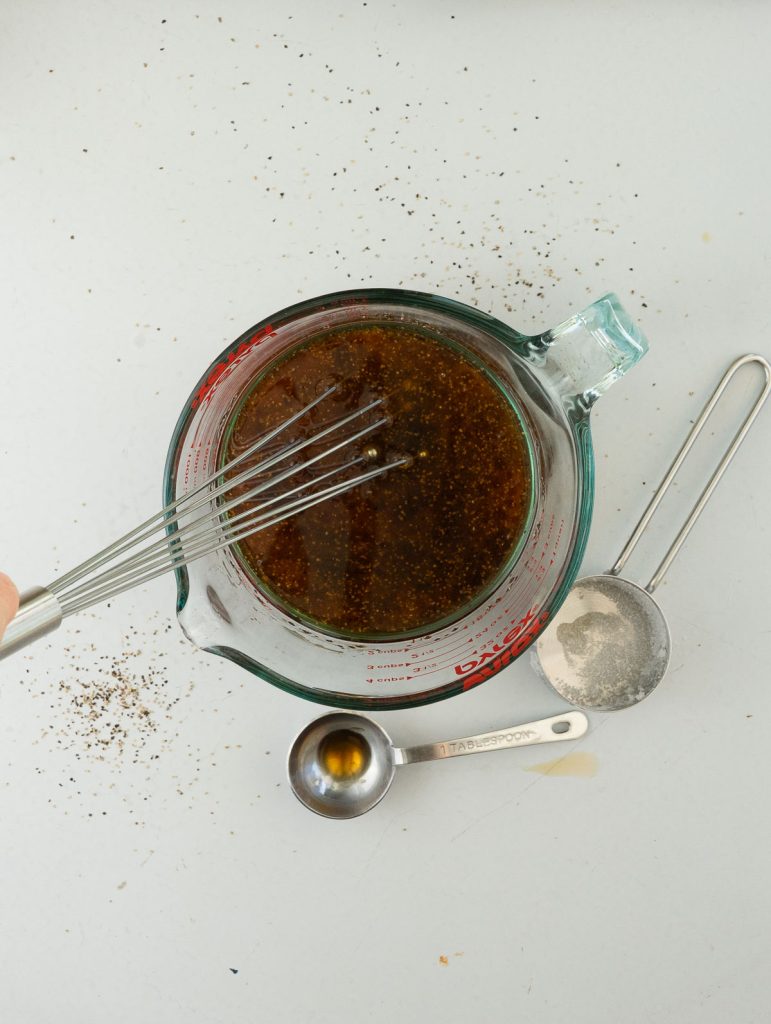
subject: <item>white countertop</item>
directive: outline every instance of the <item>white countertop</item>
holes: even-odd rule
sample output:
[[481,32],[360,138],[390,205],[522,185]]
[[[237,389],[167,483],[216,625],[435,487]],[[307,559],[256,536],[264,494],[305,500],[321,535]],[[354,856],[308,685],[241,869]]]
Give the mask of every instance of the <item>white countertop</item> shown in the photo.
[[[613,289],[650,338],[650,355],[600,402],[593,417],[599,488],[585,571],[603,571],[614,558],[703,402],[734,355],[770,351],[769,10],[761,4],[340,2],[50,3],[34,0],[6,8],[0,69],[0,311],[0,566],[24,586],[48,581],[157,508],[168,438],[184,401],[207,363],[244,329],[287,304],[331,290],[372,284],[416,288],[463,299],[530,333],[553,325]],[[659,593],[675,642],[668,678],[645,704],[615,716],[595,715],[581,749],[594,757],[593,777],[543,775],[531,770],[565,751],[553,746],[405,768],[375,812],[347,824],[320,819],[300,807],[285,782],[285,751],[295,731],[321,710],[189,646],[175,624],[173,580],[165,578],[79,619],[0,667],[0,1016],[4,1024],[230,1024],[401,1020],[741,1024],[767,1020],[769,932],[768,688],[771,410],[764,412]],[[552,715],[564,707],[522,659],[481,688],[436,706],[378,716],[398,743],[424,742]],[[737,385],[668,504],[630,578],[650,572],[758,384],[750,371]],[[100,686],[104,708],[93,719],[73,702]]]

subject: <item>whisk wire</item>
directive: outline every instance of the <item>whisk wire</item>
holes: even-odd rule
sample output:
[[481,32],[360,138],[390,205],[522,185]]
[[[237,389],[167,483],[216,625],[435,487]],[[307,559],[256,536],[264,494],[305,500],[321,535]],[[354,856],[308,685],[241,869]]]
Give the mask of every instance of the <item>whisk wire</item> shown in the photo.
[[[311,476],[283,492],[271,496],[271,490],[360,440],[389,421],[385,415],[347,435],[322,451],[265,477],[270,471],[384,404],[381,397],[264,457],[230,477],[225,478],[337,390],[334,384],[296,413],[251,444],[247,449],[179,498],[56,581],[47,588],[58,598],[64,616],[74,614],[205,556],[232,545],[256,533],[408,462],[408,457],[401,457],[318,491],[318,485],[367,461],[360,454]],[[255,484],[240,494],[224,499],[227,494],[255,480]],[[166,532],[160,539],[152,540],[160,529]]]
[[[173,559],[175,549],[183,550],[185,545],[190,546],[203,536],[210,536],[216,529],[216,521],[208,512],[181,526],[169,537],[163,537],[106,571],[94,577],[67,593],[64,599],[69,602],[96,588],[105,581],[115,582],[121,577],[128,576],[138,569],[148,569],[167,563],[170,551]],[[229,517],[227,521],[229,526],[276,502],[311,486],[362,461],[359,457],[301,484],[289,491]],[[217,512],[221,517],[249,500],[255,493],[263,489],[262,485],[219,506]]]
[[398,466],[407,464],[408,458],[400,458],[310,496],[289,503],[267,518],[259,515],[241,524],[242,529],[223,531],[221,523],[211,530],[205,542],[188,549],[178,546],[178,554],[173,553],[139,569],[96,590],[90,591],[71,601],[66,597],[61,601],[65,616],[86,609],[102,601],[111,599],[136,586],[145,584],[175,568],[181,568],[200,558],[232,545],[262,530],[269,528],[290,517],[341,494]]
[[168,515],[186,504],[188,512],[207,503],[211,495],[193,505],[188,504],[210,486],[224,472],[229,471],[241,464],[285,430],[295,423],[338,389],[334,384],[286,420],[259,438],[241,454],[181,497],[169,503],[158,512],[53,582],[47,589],[56,594],[91,571],[105,564],[155,532],[161,526],[170,521]]
[[[62,601],[71,600],[96,587],[106,578],[113,579],[138,567],[153,552],[162,552],[165,561],[171,543],[178,544],[183,536],[197,533],[211,525],[211,502],[261,472],[263,463],[216,487],[173,519],[168,519],[145,531],[127,547],[132,548],[172,522],[177,526],[175,532],[170,537],[163,537],[136,552],[128,558],[63,595]],[[223,515],[256,497],[267,489],[299,473],[370,433],[385,423],[386,419],[379,419],[300,464],[293,465],[254,487],[245,493],[220,504],[218,514]],[[236,516],[237,519],[282,500],[298,490],[312,486],[335,473],[341,472],[362,460],[358,458],[307,481],[298,488],[266,500],[260,505]],[[303,447],[351,421],[353,417],[349,415],[303,443]],[[205,504],[208,511],[185,525],[179,525],[180,515],[187,516]],[[271,467],[296,452],[297,446],[285,451],[282,457],[270,460]],[[215,480],[228,470],[228,464],[208,479]],[[372,408],[377,403],[373,403],[355,415]],[[109,561],[114,561],[120,552],[116,552]]]

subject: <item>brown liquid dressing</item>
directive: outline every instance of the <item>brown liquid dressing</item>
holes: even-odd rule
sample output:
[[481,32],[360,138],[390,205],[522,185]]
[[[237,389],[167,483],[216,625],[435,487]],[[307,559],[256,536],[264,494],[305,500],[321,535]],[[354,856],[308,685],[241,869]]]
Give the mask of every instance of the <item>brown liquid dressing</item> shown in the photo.
[[[402,327],[372,325],[333,330],[293,350],[256,382],[235,416],[224,458],[234,458],[260,436],[292,415],[334,383],[338,389],[289,430],[294,441],[382,396],[391,422],[320,465],[324,468],[367,449],[374,462],[347,473],[352,475],[407,454],[413,461],[248,538],[240,543],[240,554],[260,586],[291,611],[329,631],[353,637],[380,637],[420,633],[461,613],[495,583],[509,561],[528,521],[533,483],[527,441],[513,407],[485,372],[449,344]],[[354,430],[381,414],[377,410],[358,421]],[[319,443],[330,445],[343,433]]]

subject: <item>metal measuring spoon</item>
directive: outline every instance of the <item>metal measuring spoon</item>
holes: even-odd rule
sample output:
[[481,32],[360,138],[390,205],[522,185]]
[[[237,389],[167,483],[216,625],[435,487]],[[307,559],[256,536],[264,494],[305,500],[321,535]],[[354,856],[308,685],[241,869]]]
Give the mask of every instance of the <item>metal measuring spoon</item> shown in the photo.
[[288,761],[288,777],[294,793],[305,806],[323,816],[340,819],[356,817],[373,808],[385,795],[392,783],[397,766],[481,752],[578,738],[588,730],[588,719],[580,712],[572,712],[487,733],[431,744],[406,748],[395,747],[385,730],[371,719],[359,714],[336,712],[317,718],[302,730],[291,746]]
[[[666,673],[671,651],[671,638],[665,617],[652,595],[666,573],[754,421],[771,390],[771,366],[762,356],[749,354],[732,363],[691,430],[614,566],[605,574],[582,578],[576,582],[547,630],[536,641],[536,656],[541,672],[560,695],[575,706],[600,711],[622,710],[639,702],[651,693]],[[699,433],[737,369],[752,362],[758,363],[766,374],[764,387],[672,545],[645,589],[618,576],[637,544]]]

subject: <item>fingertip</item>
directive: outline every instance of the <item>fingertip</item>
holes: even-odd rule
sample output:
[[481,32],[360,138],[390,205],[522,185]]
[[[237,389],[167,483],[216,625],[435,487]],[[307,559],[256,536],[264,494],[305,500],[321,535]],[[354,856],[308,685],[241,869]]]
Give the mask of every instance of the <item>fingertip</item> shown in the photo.
[[3,629],[15,615],[19,606],[19,594],[15,585],[9,577],[5,573],[0,573],[0,629]]

